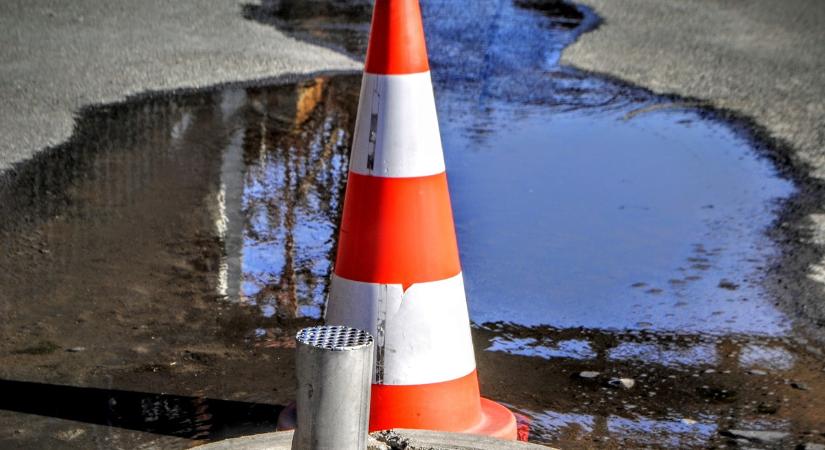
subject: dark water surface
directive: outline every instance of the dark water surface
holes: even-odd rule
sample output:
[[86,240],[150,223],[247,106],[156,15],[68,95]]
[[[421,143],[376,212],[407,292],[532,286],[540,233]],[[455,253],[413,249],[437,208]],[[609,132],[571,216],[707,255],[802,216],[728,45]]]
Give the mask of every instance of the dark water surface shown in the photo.
[[360,78],[322,77],[260,89],[236,89],[139,100],[85,111],[71,143],[41,155],[3,180],[1,205],[5,219],[0,228],[0,321],[0,448],[181,448],[206,440],[272,430],[281,406],[294,397],[293,335],[298,328],[314,323],[323,304],[346,173],[349,142]]
[[[422,1],[458,236],[484,394],[511,405],[531,423],[531,439],[566,448],[753,446],[767,448],[825,441],[825,363],[761,285],[778,249],[764,234],[794,186],[780,177],[744,132],[686,104],[557,65],[561,50],[597,19],[589,11],[547,1],[442,1]],[[140,99],[84,111],[71,141],[20,167],[0,183],[0,322],[0,447],[71,448],[180,448],[204,441],[269,430],[281,406],[294,396],[292,335],[322,315],[335,247],[360,75],[326,76],[261,88],[235,88]],[[279,8],[247,6],[242,14],[355,53],[363,50],[368,14],[360,2],[334,1]],[[736,440],[730,429],[779,431],[788,434],[774,441]],[[622,388],[613,378],[633,379],[633,388]]]

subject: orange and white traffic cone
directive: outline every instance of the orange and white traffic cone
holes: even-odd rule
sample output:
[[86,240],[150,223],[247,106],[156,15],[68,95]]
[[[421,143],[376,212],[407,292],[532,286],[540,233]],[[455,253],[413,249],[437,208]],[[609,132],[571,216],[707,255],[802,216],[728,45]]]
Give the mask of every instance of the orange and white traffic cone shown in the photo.
[[515,439],[517,434],[515,416],[503,406],[480,397],[467,308],[428,61],[418,0],[376,0],[356,124],[337,255],[326,314],[327,325],[345,325],[370,331],[376,339],[376,362],[371,399],[370,430],[410,428],[472,433]]

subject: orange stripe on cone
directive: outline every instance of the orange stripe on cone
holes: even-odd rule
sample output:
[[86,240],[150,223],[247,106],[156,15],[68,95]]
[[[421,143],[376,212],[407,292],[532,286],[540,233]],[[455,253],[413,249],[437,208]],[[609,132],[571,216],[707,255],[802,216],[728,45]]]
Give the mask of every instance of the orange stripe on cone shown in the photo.
[[459,432],[472,427],[480,421],[482,416],[477,373],[474,371],[464,377],[446,382],[418,385],[373,385],[371,403],[370,432],[392,428],[438,429],[445,431]]
[[369,432],[398,428],[422,429],[479,434],[510,440],[518,440],[520,431],[514,414],[502,405],[480,397],[476,370],[464,377],[446,382],[421,385],[372,385]]
[[446,279],[454,276],[461,271],[457,246],[453,226],[453,219],[445,173],[425,177],[403,178],[387,178],[361,175],[351,171],[348,181],[335,272],[339,276],[352,280],[388,284],[402,284],[405,288],[414,283]]

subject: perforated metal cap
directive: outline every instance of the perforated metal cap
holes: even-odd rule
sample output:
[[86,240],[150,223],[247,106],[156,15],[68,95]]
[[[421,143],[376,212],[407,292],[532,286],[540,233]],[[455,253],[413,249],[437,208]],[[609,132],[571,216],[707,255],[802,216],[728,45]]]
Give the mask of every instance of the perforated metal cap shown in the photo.
[[357,349],[372,345],[373,341],[373,337],[367,332],[362,330],[343,326],[318,326],[301,329],[296,336],[297,341],[303,344],[332,351],[344,351]]

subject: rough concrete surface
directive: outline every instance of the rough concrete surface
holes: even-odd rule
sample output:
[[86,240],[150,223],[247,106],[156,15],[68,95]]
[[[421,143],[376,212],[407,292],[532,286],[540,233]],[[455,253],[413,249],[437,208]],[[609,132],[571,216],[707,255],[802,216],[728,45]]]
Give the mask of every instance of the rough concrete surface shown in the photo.
[[341,54],[288,37],[275,29],[242,18],[242,6],[254,0],[148,0],[142,1],[114,0],[103,3],[92,0],[10,0],[0,2],[0,98],[4,99],[0,112],[0,172],[44,148],[63,143],[72,133],[75,113],[85,105],[118,101],[130,95],[150,91],[200,87],[227,82],[244,81],[333,69],[358,69],[360,64]]
[[818,0],[736,0],[724,1],[702,0],[579,0],[596,11],[603,20],[598,29],[583,35],[563,52],[562,62],[586,70],[619,78],[663,94],[671,94],[700,100],[713,108],[733,113],[755,123],[758,134],[772,142],[770,153],[777,161],[780,169],[794,178],[800,189],[799,195],[786,205],[772,237],[784,245],[784,254],[771,276],[772,289],[790,308],[818,326],[813,332],[824,339],[825,313],[825,240],[825,223],[822,219],[825,208],[825,26],[825,3]]
[[[397,449],[414,450],[550,450],[549,447],[524,442],[503,440],[477,435],[419,430],[396,429],[382,432],[372,433],[367,450],[392,450]],[[283,432],[267,433],[233,439],[224,440],[198,447],[204,450],[275,450],[282,449],[287,450],[291,448],[293,432],[288,430]]]

